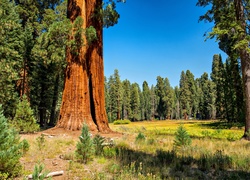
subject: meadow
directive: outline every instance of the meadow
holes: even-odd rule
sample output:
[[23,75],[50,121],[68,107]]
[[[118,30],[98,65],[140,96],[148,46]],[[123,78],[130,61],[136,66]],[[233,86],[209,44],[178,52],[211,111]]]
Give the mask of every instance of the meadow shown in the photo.
[[[150,121],[132,122],[128,124],[110,125],[112,130],[120,133],[116,133],[109,135],[103,135],[108,139],[112,138],[114,142],[114,146],[105,146],[101,155],[93,155],[88,163],[84,164],[78,161],[75,156],[76,145],[79,140],[80,132],[71,132],[50,133],[45,136],[40,133],[33,135],[21,135],[29,142],[30,147],[26,154],[22,157],[21,161],[23,165],[23,176],[18,179],[22,179],[29,174],[31,174],[36,164],[44,164],[44,170],[51,171],[55,171],[64,170],[64,175],[52,178],[55,179],[118,179],[215,179],[250,179],[250,142],[241,139],[245,129],[239,124],[229,124],[225,122],[213,121],[201,121],[191,120],[187,121],[179,120],[165,120],[163,121]],[[176,133],[181,124],[191,138],[191,145],[185,146],[175,147]]]

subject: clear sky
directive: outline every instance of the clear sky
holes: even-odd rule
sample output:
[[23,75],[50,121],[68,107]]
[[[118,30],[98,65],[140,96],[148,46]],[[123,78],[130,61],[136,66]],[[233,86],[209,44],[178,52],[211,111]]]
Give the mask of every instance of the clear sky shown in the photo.
[[196,78],[200,77],[204,72],[211,73],[212,59],[214,54],[221,54],[224,61],[227,56],[218,48],[217,42],[209,39],[205,41],[204,33],[211,31],[213,24],[210,23],[198,22],[199,16],[205,13],[206,9],[196,6],[197,0],[127,0],[126,4],[120,3],[116,6],[120,16],[118,24],[113,27],[104,30],[104,71],[107,78],[114,73],[114,69],[118,69],[122,81],[128,79],[131,83],[136,82],[141,86],[143,81],[147,81],[149,85],[156,85],[156,77],[160,76],[164,78],[168,78],[172,87],[179,85],[180,76],[182,70],[190,70]]

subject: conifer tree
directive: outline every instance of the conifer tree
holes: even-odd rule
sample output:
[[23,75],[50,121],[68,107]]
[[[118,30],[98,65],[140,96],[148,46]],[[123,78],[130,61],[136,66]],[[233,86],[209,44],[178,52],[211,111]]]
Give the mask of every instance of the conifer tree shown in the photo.
[[10,128],[7,122],[7,120],[3,114],[2,106],[0,104],[0,175],[5,173],[10,177],[14,177],[20,174],[21,170],[21,165],[19,161],[22,155],[22,145],[20,141],[20,139],[18,135],[15,130]]
[[94,153],[94,147],[93,142],[91,138],[88,126],[84,123],[83,127],[82,128],[82,132],[80,137],[79,138],[79,142],[77,144],[76,149],[76,155],[77,159],[78,159],[82,162],[86,164],[90,159],[91,157]]
[[216,95],[216,114],[217,118],[221,118],[221,119],[225,118],[225,80],[225,75],[224,77],[225,72],[223,71],[225,71],[221,56],[222,55],[215,55],[213,56],[212,69],[211,78],[214,83],[215,83]]
[[236,59],[240,58],[242,73],[242,81],[244,89],[244,99],[245,103],[244,107],[245,117],[245,132],[243,137],[248,140],[250,140],[249,130],[250,128],[250,78],[249,74],[250,70],[249,61],[250,61],[249,40],[249,1],[236,0],[232,1],[218,0],[198,0],[197,5],[204,7],[209,6],[210,8],[204,15],[200,17],[200,20],[207,20],[210,22],[214,22],[214,26],[213,30],[209,35],[210,39],[215,37],[217,39],[222,50],[228,54],[230,58]]
[[17,11],[17,7],[15,6],[13,2],[6,0],[0,0],[0,59],[0,103],[2,104],[5,116],[13,118],[15,108],[18,98],[16,91],[16,87],[15,87],[17,83],[20,78],[19,71],[22,65],[23,56],[24,52],[24,36]]
[[143,100],[145,102],[142,103],[144,107],[143,106],[144,112],[144,117],[146,120],[150,120],[151,116],[151,110],[150,95],[150,89],[147,82],[145,81],[144,81],[142,86],[142,90]]
[[15,116],[13,120],[13,124],[16,129],[20,132],[27,133],[31,133],[36,131],[39,130],[39,125],[37,124],[33,114],[33,110],[31,109],[30,104],[28,101],[26,96],[24,95],[19,101],[19,103],[18,103]]
[[129,119],[131,112],[131,85],[130,81],[126,79],[127,80],[125,80],[122,82],[123,86],[122,85],[123,89],[123,96],[122,111],[122,115],[123,119]]
[[140,92],[139,85],[137,83],[133,83],[131,86],[131,112],[130,117],[133,121],[140,120]]
[[166,95],[166,91],[164,85],[164,79],[162,77],[158,76],[157,77],[156,92],[157,97],[158,95],[159,102],[158,100],[157,112],[159,116],[160,119],[165,119],[166,117],[166,105],[164,101],[164,99]]

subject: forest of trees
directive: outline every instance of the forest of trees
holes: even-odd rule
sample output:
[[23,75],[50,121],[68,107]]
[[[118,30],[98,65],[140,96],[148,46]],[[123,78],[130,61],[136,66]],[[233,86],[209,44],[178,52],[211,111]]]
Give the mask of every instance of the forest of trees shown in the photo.
[[[27,106],[32,109],[35,118],[41,126],[54,126],[59,118],[60,109],[62,102],[62,93],[65,86],[65,77],[72,77],[73,66],[78,56],[77,51],[80,46],[83,40],[90,42],[88,55],[92,57],[96,47],[102,48],[102,44],[94,45],[99,31],[92,28],[80,29],[83,22],[75,17],[70,20],[67,16],[67,2],[58,0],[26,1],[18,0],[12,1],[0,0],[0,58],[1,62],[0,71],[0,100],[6,117],[12,122],[15,118],[18,105],[25,94],[28,101]],[[247,92],[243,89],[244,85],[242,79],[242,59],[237,49],[241,44],[235,44],[233,49],[231,45],[235,40],[221,34],[216,30],[210,37],[218,36],[220,48],[228,54],[229,58],[223,62],[220,55],[214,55],[211,75],[205,72],[198,79],[188,70],[181,72],[179,86],[172,88],[167,77],[156,77],[157,85],[149,85],[145,80],[141,86],[128,80],[121,81],[118,70],[115,70],[113,75],[105,78],[105,95],[106,111],[109,123],[119,119],[128,119],[133,121],[159,119],[225,119],[231,122],[244,122],[246,115],[246,104],[245,97]],[[88,78],[89,82],[88,87],[93,89],[94,83],[103,84],[92,79],[97,70],[93,69]],[[100,26],[99,28],[111,26],[112,22],[105,20],[106,11],[102,11],[104,19],[102,27],[96,22],[89,21],[90,25],[95,23]],[[90,106],[94,106],[95,99],[99,93],[92,90],[88,93],[93,96],[90,100]],[[217,18],[216,6],[214,10],[214,18],[219,27],[221,20]],[[96,121],[96,110],[90,110],[92,118]],[[118,14],[113,13],[113,23],[117,23]],[[209,2],[200,0],[198,5],[206,6]],[[108,9],[115,8],[115,3],[107,5]],[[200,20],[209,19],[206,13]],[[66,60],[66,56],[70,56],[72,61]],[[83,34],[87,37],[84,39],[79,38]],[[101,113],[105,118],[105,113]]]
[[214,55],[213,59],[211,76],[204,72],[199,78],[195,78],[190,70],[182,71],[180,77],[180,85],[172,88],[167,77],[164,78],[159,76],[156,78],[157,82],[155,86],[153,85],[149,86],[146,80],[143,82],[142,86],[136,83],[132,83],[127,79],[123,81],[120,79],[119,72],[116,68],[113,75],[106,79],[105,84],[105,89],[106,109],[110,123],[118,119],[128,119],[133,121],[146,120],[152,120],[156,119],[160,120],[167,119],[216,119],[227,120],[230,122],[244,122],[244,105],[240,66],[237,62],[227,59],[224,64],[220,55]]

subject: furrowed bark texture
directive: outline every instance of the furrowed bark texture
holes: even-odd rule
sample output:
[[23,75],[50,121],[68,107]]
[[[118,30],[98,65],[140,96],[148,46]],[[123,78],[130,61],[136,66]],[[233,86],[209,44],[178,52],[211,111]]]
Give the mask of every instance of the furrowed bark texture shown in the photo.
[[111,132],[108,123],[105,107],[104,82],[103,48],[102,21],[94,15],[96,10],[102,7],[102,0],[68,0],[68,16],[73,24],[73,21],[79,16],[81,16],[83,20],[83,28],[85,29],[90,26],[93,26],[96,30],[98,39],[87,46],[86,39],[83,47],[82,45],[78,56],[71,54],[70,50],[67,50],[67,66],[65,76],[65,82],[59,119],[56,127],[61,127],[70,130],[81,130],[83,123],[86,123],[91,131],[98,131],[106,133]]

